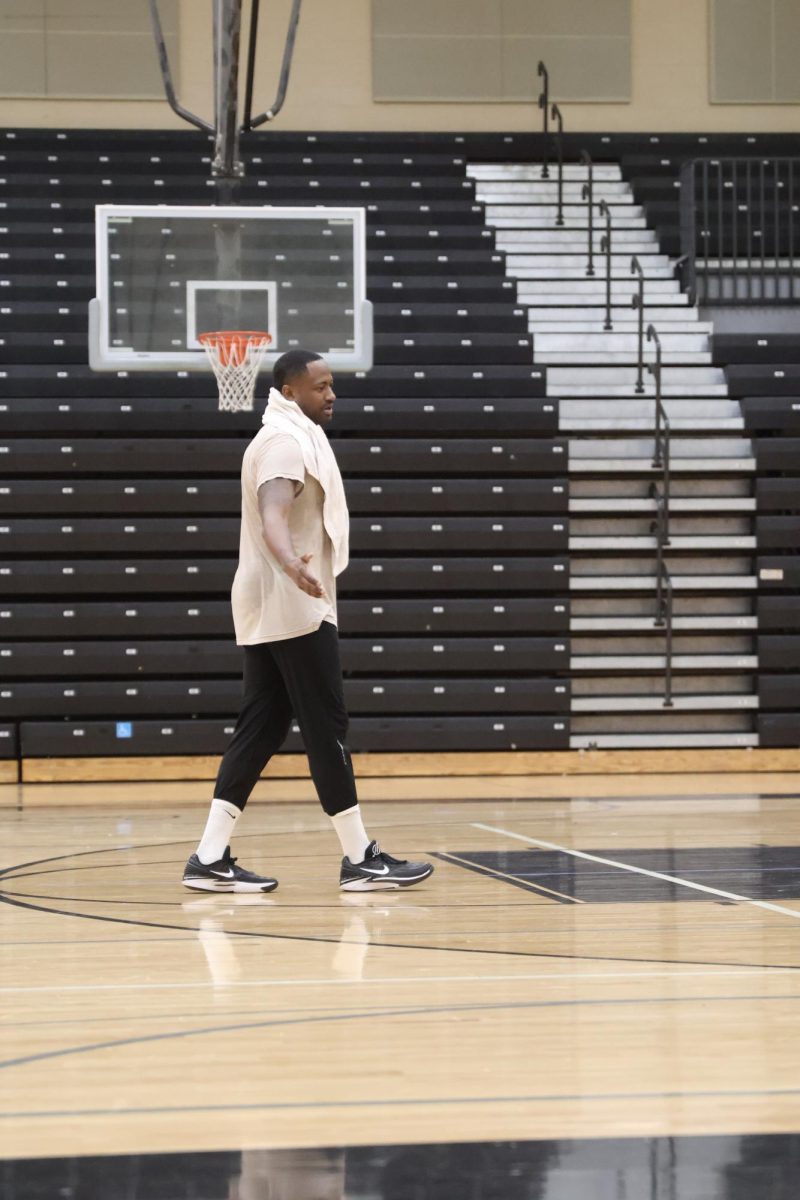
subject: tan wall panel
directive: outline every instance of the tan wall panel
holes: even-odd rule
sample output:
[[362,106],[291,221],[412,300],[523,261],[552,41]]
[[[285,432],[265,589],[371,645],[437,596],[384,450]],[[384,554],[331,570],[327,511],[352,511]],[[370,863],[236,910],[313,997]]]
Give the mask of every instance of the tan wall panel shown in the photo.
[[41,95],[45,89],[45,60],[43,35],[41,30],[10,27],[11,23],[0,20],[0,77],[3,89],[9,95]]
[[374,0],[372,11],[373,29],[376,36],[393,35],[406,36],[410,34],[450,35],[455,31],[473,36],[500,35],[502,31],[502,0],[459,0],[454,5],[453,0],[403,0],[402,4],[394,0]]
[[627,38],[594,37],[577,39],[562,37],[521,37],[506,40],[504,79],[505,95],[512,99],[528,98],[534,100],[539,96],[541,81],[536,75],[536,65],[540,59],[546,63],[549,73],[551,98],[562,101],[592,101],[602,97],[604,102],[615,99],[622,103],[630,99],[631,80],[629,43]]
[[775,59],[775,96],[778,101],[800,102],[800,0],[775,0],[775,26],[776,36]]
[[376,100],[387,97],[397,100],[405,95],[412,99],[462,98],[468,102],[481,98],[496,99],[502,88],[502,42],[500,38],[446,37],[376,37],[373,60],[373,89]]
[[[372,96],[370,0],[305,0],[288,100],[274,128],[302,130],[487,130],[522,131],[538,126],[538,117],[529,103],[477,104],[374,103]],[[709,27],[707,0],[632,0],[632,103],[564,104],[566,129],[602,131],[797,131],[798,109],[789,105],[712,105],[709,99]],[[100,106],[94,101],[0,100],[0,125],[186,128],[162,101],[109,101]],[[190,109],[208,117],[211,111],[211,22],[197,14],[207,6],[195,0],[180,0],[180,98]],[[270,37],[260,52],[255,102],[264,107],[274,99],[278,58],[291,0],[275,0],[270,6]]]
[[723,103],[737,100],[766,101],[773,99],[772,59],[773,47],[772,0],[755,3],[751,0],[712,0],[712,99]]
[[541,37],[567,34],[583,37],[610,35],[628,36],[631,16],[631,0],[523,0],[497,0],[497,8],[502,4],[504,32],[514,35],[520,34]]
[[[128,95],[159,97],[163,92],[156,53],[150,35],[131,33],[52,31],[47,35],[47,74],[48,92],[53,95],[92,95],[99,97]],[[175,37],[167,40],[172,54],[175,49]]]

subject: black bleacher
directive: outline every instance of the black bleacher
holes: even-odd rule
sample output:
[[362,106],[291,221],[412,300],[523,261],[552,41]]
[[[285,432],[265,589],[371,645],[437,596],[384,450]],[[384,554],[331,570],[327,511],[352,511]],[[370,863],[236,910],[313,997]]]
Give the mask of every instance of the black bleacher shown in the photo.
[[762,746],[795,746],[800,744],[800,549],[800,379],[796,365],[798,339],[790,334],[717,334],[714,339],[714,360],[725,367],[732,394],[739,396],[747,433],[754,439],[757,473],[755,492],[758,579],[759,737]]
[[[553,749],[568,746],[569,654],[567,442],[558,436],[558,407],[546,398],[545,371],[534,366],[526,319],[465,173],[464,140],[457,136],[268,134],[244,139],[247,176],[234,198],[237,203],[356,203],[368,207],[369,295],[376,308],[376,368],[367,375],[341,377],[332,441],[344,475],[352,519],[352,564],[339,582],[340,628],[352,750]],[[196,133],[16,130],[0,138],[6,182],[0,189],[3,252],[0,432],[0,537],[4,673],[0,697],[0,755],[15,757],[219,753],[227,742],[241,692],[240,653],[234,645],[229,596],[238,543],[239,471],[243,447],[259,426],[259,414],[219,414],[211,375],[92,373],[86,364],[87,303],[94,294],[93,205],[97,202],[212,203],[217,197],[209,179],[210,143]],[[480,143],[487,157],[497,157],[496,138]],[[294,730],[285,749],[302,748]]]

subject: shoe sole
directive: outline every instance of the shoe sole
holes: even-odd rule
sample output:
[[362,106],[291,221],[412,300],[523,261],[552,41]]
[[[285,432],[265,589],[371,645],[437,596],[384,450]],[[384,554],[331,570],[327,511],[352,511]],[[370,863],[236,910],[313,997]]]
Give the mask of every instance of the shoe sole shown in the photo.
[[340,890],[349,891],[380,891],[411,887],[424,881],[430,877],[433,872],[433,866],[426,873],[408,880],[390,879],[385,879],[378,877],[361,877],[343,882],[340,881]]
[[235,883],[204,878],[184,878],[182,882],[184,887],[193,890],[231,894],[232,893],[268,893],[274,891],[278,886],[278,881],[265,885],[261,884]]

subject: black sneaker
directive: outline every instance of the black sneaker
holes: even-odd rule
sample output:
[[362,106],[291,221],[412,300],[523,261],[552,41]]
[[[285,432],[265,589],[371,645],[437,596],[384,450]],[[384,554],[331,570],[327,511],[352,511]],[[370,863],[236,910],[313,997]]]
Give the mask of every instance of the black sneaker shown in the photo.
[[433,873],[433,864],[399,860],[380,850],[378,843],[374,840],[367,848],[363,862],[354,865],[347,856],[343,858],[340,875],[340,889],[350,891],[361,891],[384,890],[402,887],[410,887],[427,879]]
[[188,888],[205,891],[242,893],[249,892],[271,892],[277,888],[278,880],[260,876],[236,865],[237,860],[231,857],[229,846],[221,859],[211,864],[202,864],[196,853],[191,855],[185,867],[182,883]]

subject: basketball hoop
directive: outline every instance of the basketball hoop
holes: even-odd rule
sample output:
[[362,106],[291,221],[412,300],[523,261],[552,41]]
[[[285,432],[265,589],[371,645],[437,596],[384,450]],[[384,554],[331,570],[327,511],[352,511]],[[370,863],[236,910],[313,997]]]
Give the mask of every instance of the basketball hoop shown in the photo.
[[272,339],[269,333],[261,331],[216,331],[197,334],[198,340],[205,348],[217,380],[219,391],[219,409],[225,411],[252,411],[255,384],[263,356]]

